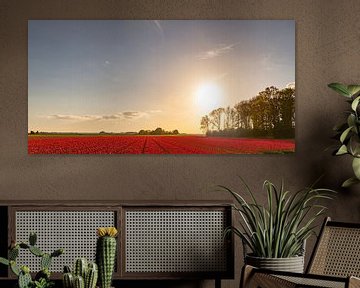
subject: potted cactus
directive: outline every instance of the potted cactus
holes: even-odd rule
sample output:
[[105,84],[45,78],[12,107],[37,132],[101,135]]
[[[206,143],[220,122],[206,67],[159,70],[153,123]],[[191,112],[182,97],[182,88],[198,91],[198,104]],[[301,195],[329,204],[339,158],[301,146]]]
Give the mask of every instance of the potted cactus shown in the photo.
[[78,258],[75,262],[73,271],[72,273],[70,267],[66,266],[64,267],[63,280],[63,288],[95,288],[97,283],[98,275],[98,269],[97,264],[92,262],[88,263],[87,259],[83,258]]
[[99,270],[99,288],[111,288],[112,277],[114,270],[115,261],[116,255],[116,245],[117,247],[116,237],[118,233],[117,229],[114,227],[101,227],[97,229],[97,237],[98,235],[96,250],[96,259]]
[[[51,274],[49,269],[53,258],[59,256],[63,254],[63,249],[58,249],[51,253],[47,253],[43,252],[40,248],[36,246],[37,238],[36,233],[30,233],[29,239],[29,243],[19,242],[20,243],[12,242],[8,252],[8,259],[0,257],[0,263],[5,265],[10,266],[11,271],[18,277],[18,288],[48,288],[53,286],[54,284],[50,279]],[[40,263],[41,269],[35,276],[34,281],[31,276],[29,267],[25,265],[20,267],[16,262],[20,249],[25,249],[37,257],[41,258]]]

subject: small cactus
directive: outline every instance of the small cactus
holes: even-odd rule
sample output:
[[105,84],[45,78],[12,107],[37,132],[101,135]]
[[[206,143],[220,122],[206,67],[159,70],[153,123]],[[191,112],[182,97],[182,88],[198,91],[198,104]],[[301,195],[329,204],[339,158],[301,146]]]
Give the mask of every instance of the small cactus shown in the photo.
[[46,253],[45,252],[41,258],[41,264],[40,262],[41,269],[49,269],[52,261],[52,258],[50,254]]
[[32,245],[29,247],[29,251],[34,255],[38,257],[42,257],[44,253],[38,248],[39,247],[33,246]]
[[31,246],[35,246],[37,241],[37,234],[33,232],[31,232],[29,236],[29,243]]
[[96,257],[97,263],[99,270],[99,280],[101,288],[110,288],[111,286],[112,276],[114,269],[116,254],[116,241],[117,231],[115,227],[108,227],[104,228],[97,228],[97,234],[99,237],[97,241],[96,253]]
[[30,271],[28,267],[27,266],[23,266],[19,275],[18,282],[18,284],[19,288],[28,288],[31,283],[32,283],[32,279],[30,273],[29,273]]
[[96,263],[89,263],[87,273],[86,271],[85,284],[85,288],[95,288],[96,286],[97,281],[98,277],[98,267]]
[[19,275],[21,271],[19,267],[17,266],[15,261],[13,260],[12,260],[9,262],[10,266],[10,267],[12,271],[15,275],[19,276]]
[[63,280],[63,284],[64,288],[79,288],[74,285],[78,285],[81,288],[84,284],[83,288],[95,288],[97,283],[98,275],[98,269],[96,263],[91,263],[87,264],[88,263],[87,259],[83,258],[77,258],[74,264],[74,271],[72,274],[69,266],[64,266]]
[[15,246],[15,247],[9,250],[8,253],[9,260],[13,260],[15,261],[19,254],[19,246]]
[[59,249],[55,250],[55,251],[51,253],[51,257],[57,257],[64,253],[64,249]]
[[22,243],[19,244],[19,247],[23,249],[29,249],[30,246],[27,244],[22,242]]
[[63,272],[64,273],[71,273],[71,268],[70,267],[66,265],[65,267],[64,265]]
[[[50,254],[42,252],[36,245],[37,237],[35,233],[30,233],[29,240],[29,244],[23,242],[17,243],[12,239],[8,252],[8,259],[0,257],[0,263],[6,265],[10,266],[10,268],[15,275],[18,276],[18,284],[19,288],[39,287],[51,287],[52,282],[50,280],[50,273],[49,269],[51,264],[52,258],[59,256],[64,253],[63,249],[59,249]],[[16,260],[19,254],[20,249],[30,250],[28,251],[37,257],[41,257],[41,264],[40,262],[41,270],[35,275],[35,281],[33,281],[30,274],[30,270],[28,266],[22,266],[21,268],[17,265]]]
[[88,262],[86,258],[78,258],[75,262],[74,270],[74,274],[77,276],[81,276],[84,280],[85,279],[86,273],[88,266]]
[[73,287],[76,288],[85,288],[85,285],[84,280],[82,276],[77,275],[77,276],[74,277]]
[[74,277],[72,273],[66,272],[68,273],[64,273],[62,278],[63,282],[63,287],[66,288],[73,288],[74,284]]

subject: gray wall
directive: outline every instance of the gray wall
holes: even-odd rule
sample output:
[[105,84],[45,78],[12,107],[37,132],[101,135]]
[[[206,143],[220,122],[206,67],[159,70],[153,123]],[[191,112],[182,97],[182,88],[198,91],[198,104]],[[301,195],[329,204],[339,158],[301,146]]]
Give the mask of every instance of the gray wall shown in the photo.
[[[227,185],[235,188],[239,186],[238,174],[244,177],[260,198],[266,200],[261,187],[264,178],[279,183],[283,178],[287,187],[292,190],[308,185],[325,172],[320,185],[339,190],[338,199],[331,204],[328,214],[338,220],[360,222],[360,208],[359,186],[346,190],[339,189],[341,182],[351,174],[350,158],[333,158],[325,148],[332,144],[332,126],[341,120],[345,106],[344,99],[329,90],[326,85],[331,82],[360,83],[360,23],[357,19],[360,11],[360,2],[356,0],[316,0],[200,1],[161,1],[145,0],[141,1],[81,0],[74,1],[56,0],[0,0],[0,200],[51,199],[82,200],[98,199],[115,200],[191,200],[230,199],[225,195],[207,188],[213,183]],[[69,155],[51,156],[27,155],[27,23],[28,19],[296,19],[296,86],[297,90],[296,109],[296,153],[292,155],[235,156],[173,155],[116,156],[105,155],[73,156]],[[239,272],[236,281],[225,281],[225,287],[236,287],[239,279]],[[241,252],[235,252],[238,259],[236,269],[241,270]],[[212,281],[196,286],[213,286]],[[185,287],[192,287],[193,283],[181,283]]]

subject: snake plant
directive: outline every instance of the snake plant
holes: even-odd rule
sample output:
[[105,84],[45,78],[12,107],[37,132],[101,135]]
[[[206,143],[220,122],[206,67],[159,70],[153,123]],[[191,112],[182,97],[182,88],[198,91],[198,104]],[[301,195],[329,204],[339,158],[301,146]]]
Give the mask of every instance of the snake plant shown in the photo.
[[260,204],[247,184],[242,180],[246,192],[252,201],[247,201],[243,196],[229,188],[222,186],[218,186],[223,190],[229,192],[234,198],[236,203],[233,206],[240,216],[239,227],[228,227],[225,231],[225,235],[231,232],[240,237],[245,245],[247,245],[251,251],[253,256],[271,258],[285,258],[297,256],[302,254],[304,241],[312,235],[316,226],[316,221],[318,217],[324,214],[326,207],[318,204],[318,200],[331,199],[334,191],[327,189],[322,189],[306,188],[294,193],[285,190],[283,183],[279,189],[272,183],[266,180],[263,185],[267,195],[267,201],[266,205]]

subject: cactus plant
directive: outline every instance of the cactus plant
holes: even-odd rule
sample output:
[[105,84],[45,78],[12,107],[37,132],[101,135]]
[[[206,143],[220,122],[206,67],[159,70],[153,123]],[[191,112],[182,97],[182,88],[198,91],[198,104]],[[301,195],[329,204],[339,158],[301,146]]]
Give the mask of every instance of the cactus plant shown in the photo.
[[[18,288],[27,288],[31,287],[40,288],[47,288],[52,286],[53,282],[50,281],[50,273],[49,269],[51,264],[52,258],[60,256],[64,252],[63,249],[58,249],[51,253],[52,254],[45,253],[39,248],[36,246],[37,236],[35,233],[30,233],[29,240],[29,244],[23,242],[17,243],[14,241],[12,241],[8,252],[8,259],[0,257],[0,263],[9,266],[12,271],[18,278]],[[20,249],[28,250],[29,252],[38,257],[41,257],[41,270],[37,273],[35,277],[35,281],[33,281],[30,274],[30,270],[28,266],[19,267],[16,262]]]
[[39,281],[40,280],[42,279],[49,280],[50,278],[51,273],[50,272],[48,268],[45,268],[41,270],[35,275],[35,280]]
[[70,267],[64,265],[63,282],[63,288],[76,288],[80,287],[87,288],[95,288],[97,283],[98,275],[98,268],[96,264],[91,262],[87,264],[88,263],[87,259],[83,258],[78,258],[74,264],[74,273],[72,273]]
[[28,249],[29,249],[30,252],[34,255],[38,257],[42,257],[44,253],[40,250],[40,248],[31,245]]
[[32,232],[31,232],[29,236],[29,243],[31,246],[35,246],[37,241],[37,237],[36,233]]
[[102,227],[97,229],[97,234],[99,238],[97,240],[96,255],[96,259],[99,270],[99,283],[100,288],[110,288],[111,286],[112,276],[114,269],[116,254],[116,237],[118,232],[115,227]]
[[85,278],[86,272],[88,267],[88,263],[87,259],[83,258],[79,258],[75,261],[74,272],[75,276],[81,276],[84,280]]
[[32,282],[32,279],[30,274],[30,270],[27,266],[23,266],[21,269],[21,270],[18,277],[18,284],[19,288],[28,288]]
[[82,276],[77,275],[77,276],[74,277],[73,286],[75,288],[85,288],[85,285],[84,280]]
[[85,284],[85,288],[95,288],[96,286],[97,281],[98,277],[98,267],[96,263],[89,263],[87,273],[86,271]]
[[73,288],[74,278],[73,274],[71,273],[64,273],[62,277],[63,285],[64,288]]
[[41,264],[41,269],[45,269],[45,268],[49,269],[51,264],[52,258],[52,256],[50,254],[46,253],[45,252],[41,258],[41,261],[40,266]]

